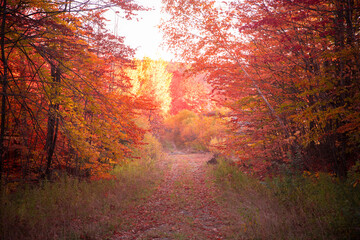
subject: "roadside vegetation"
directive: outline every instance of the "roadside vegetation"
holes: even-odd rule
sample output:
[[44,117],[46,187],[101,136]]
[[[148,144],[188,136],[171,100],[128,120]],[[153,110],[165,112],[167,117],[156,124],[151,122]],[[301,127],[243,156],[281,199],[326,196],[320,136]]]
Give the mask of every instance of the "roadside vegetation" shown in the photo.
[[159,143],[150,134],[145,137],[148,143],[136,153],[143,158],[113,168],[111,179],[92,180],[76,178],[68,175],[64,175],[54,182],[44,181],[36,185],[32,184],[20,185],[16,189],[5,188],[1,191],[0,208],[0,239],[104,239],[107,235],[111,235],[119,226],[126,226],[129,220],[122,217],[122,212],[134,206],[142,203],[154,190],[162,176],[157,164],[162,156],[162,151]]
[[350,174],[347,180],[343,181],[327,173],[315,173],[305,172],[301,175],[284,174],[280,176],[262,181],[246,175],[239,170],[239,168],[224,161],[214,167],[214,174],[221,193],[218,197],[218,201],[230,214],[229,219],[230,230],[227,235],[228,239],[357,239],[360,233],[360,185],[354,184],[355,176]]

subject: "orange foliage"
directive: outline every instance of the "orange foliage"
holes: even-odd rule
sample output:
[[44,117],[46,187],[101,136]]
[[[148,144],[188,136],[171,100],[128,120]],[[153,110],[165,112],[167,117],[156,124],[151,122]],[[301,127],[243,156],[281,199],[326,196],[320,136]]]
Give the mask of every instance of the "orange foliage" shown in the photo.
[[80,176],[104,177],[113,166],[131,156],[133,149],[141,143],[144,132],[134,122],[138,115],[138,110],[145,108],[145,102],[129,94],[130,89],[129,80],[125,73],[124,69],[131,65],[131,57],[135,51],[124,45],[123,37],[117,37],[109,33],[104,27],[104,19],[102,15],[108,7],[117,7],[129,18],[142,7],[127,1],[118,1],[109,5],[98,1],[95,5],[91,3],[68,4],[68,0],[64,2],[39,0],[25,1],[2,1],[1,10],[2,17],[1,40],[1,79],[2,95],[0,147],[0,174],[5,177],[4,181],[36,180],[43,177],[51,177],[52,172],[63,171]]
[[188,149],[204,151],[214,150],[215,145],[221,142],[223,136],[226,130],[224,123],[226,122],[221,118],[219,110],[210,116],[210,114],[199,114],[192,112],[188,110],[181,110],[178,114],[168,117],[165,121],[165,130],[163,135],[162,140],[168,144],[174,144],[176,148],[183,149]]

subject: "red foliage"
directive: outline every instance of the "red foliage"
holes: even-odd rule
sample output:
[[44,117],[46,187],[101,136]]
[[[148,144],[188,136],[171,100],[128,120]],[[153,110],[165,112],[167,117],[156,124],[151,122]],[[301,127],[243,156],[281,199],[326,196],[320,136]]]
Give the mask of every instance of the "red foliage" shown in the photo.
[[270,167],[275,170],[284,165],[290,165],[296,169],[309,168],[316,168],[321,164],[325,171],[329,169],[344,177],[348,168],[358,159],[359,141],[359,115],[355,114],[360,103],[359,84],[359,51],[357,47],[359,40],[356,36],[358,18],[357,3],[340,1],[315,0],[303,1],[255,1],[257,0],[223,2],[199,0],[200,1],[166,0],[166,10],[172,17],[162,28],[167,38],[168,46],[177,51],[179,56],[192,64],[193,71],[207,74],[206,78],[217,94],[222,95],[218,100],[220,104],[232,110],[230,125],[233,129],[222,149],[230,155],[235,155],[242,164],[254,166],[253,170],[262,172]]

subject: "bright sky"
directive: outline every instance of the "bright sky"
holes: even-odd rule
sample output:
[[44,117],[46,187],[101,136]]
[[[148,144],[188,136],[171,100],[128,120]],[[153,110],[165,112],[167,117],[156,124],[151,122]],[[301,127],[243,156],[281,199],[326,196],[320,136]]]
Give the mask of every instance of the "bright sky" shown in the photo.
[[[111,20],[111,24],[109,24],[110,31],[115,31],[115,25],[117,25],[117,32],[118,36],[125,36],[125,43],[133,48],[137,48],[137,52],[135,57],[141,59],[145,56],[155,59],[162,58],[162,59],[170,61],[172,57],[172,55],[166,52],[166,49],[162,49],[160,45],[162,41],[162,35],[157,27],[160,23],[161,15],[161,0],[134,0],[141,5],[146,7],[155,8],[151,11],[138,12],[139,21],[135,20],[130,21],[123,19],[115,19],[114,13],[110,13],[105,16]],[[114,23],[118,20],[117,24]]]

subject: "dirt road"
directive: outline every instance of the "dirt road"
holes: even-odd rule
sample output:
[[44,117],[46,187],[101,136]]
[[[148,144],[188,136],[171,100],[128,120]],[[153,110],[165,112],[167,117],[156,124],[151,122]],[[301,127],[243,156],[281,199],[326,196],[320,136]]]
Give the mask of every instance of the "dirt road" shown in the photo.
[[212,178],[207,171],[209,167],[206,162],[213,156],[210,154],[168,154],[160,166],[164,172],[164,179],[155,192],[147,199],[143,205],[135,207],[125,212],[123,217],[128,220],[128,224],[117,231],[113,238],[114,240],[125,239],[222,239],[222,233],[226,228],[223,221],[224,217],[215,200],[217,195],[217,191]]

